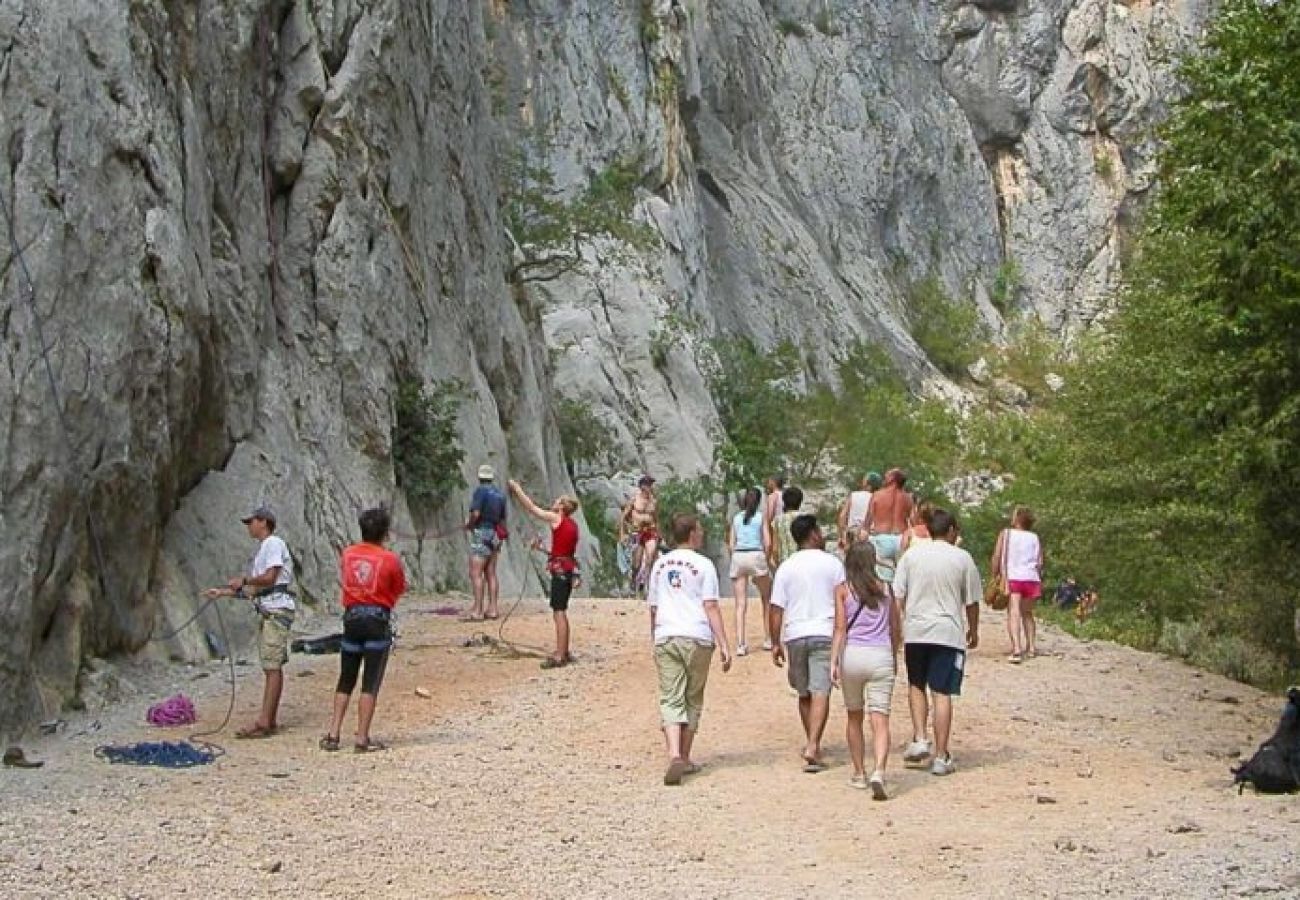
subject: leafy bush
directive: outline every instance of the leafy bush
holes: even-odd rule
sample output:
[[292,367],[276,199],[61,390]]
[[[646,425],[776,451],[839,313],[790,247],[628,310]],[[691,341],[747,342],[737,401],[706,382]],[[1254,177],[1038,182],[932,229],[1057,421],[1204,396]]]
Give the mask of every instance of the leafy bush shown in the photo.
[[616,449],[607,429],[593,413],[590,405],[570,398],[560,398],[555,405],[555,413],[566,464],[571,479],[576,478],[578,467],[585,469],[612,466]]
[[952,377],[960,377],[979,357],[979,351],[984,335],[978,312],[973,303],[962,302],[949,296],[938,279],[932,276],[912,286],[908,294],[907,314],[912,337],[939,370]]
[[459,467],[465,456],[458,440],[457,419],[459,408],[465,397],[463,384],[455,379],[436,382],[427,388],[416,375],[408,373],[399,377],[394,397],[394,423],[392,433],[392,455],[397,486],[404,492],[413,513],[420,516],[433,512],[455,491],[464,486]]
[[590,492],[579,492],[578,498],[583,511],[590,540],[595,544],[598,554],[598,562],[594,571],[590,573],[594,590],[600,594],[612,594],[623,585],[623,578],[617,564],[617,534],[616,521],[611,518],[605,504],[600,497]]
[[990,295],[990,302],[1005,318],[1013,308],[1022,285],[1023,277],[1019,264],[1014,259],[1008,258],[999,267],[995,275],[994,283]]

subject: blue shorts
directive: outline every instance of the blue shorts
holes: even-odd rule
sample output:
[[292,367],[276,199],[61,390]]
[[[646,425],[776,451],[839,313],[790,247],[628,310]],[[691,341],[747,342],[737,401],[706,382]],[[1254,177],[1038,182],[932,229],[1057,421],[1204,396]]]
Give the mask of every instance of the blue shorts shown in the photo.
[[928,688],[935,693],[953,696],[960,696],[964,671],[965,651],[943,645],[920,643],[907,643],[903,649],[909,685],[913,687]]
[[887,583],[892,584],[900,553],[902,536],[897,534],[874,534],[869,538],[876,550],[877,560],[876,573],[878,578]]
[[500,541],[496,533],[496,525],[481,525],[472,529],[470,533],[470,551],[472,556],[483,559],[489,558],[499,549]]

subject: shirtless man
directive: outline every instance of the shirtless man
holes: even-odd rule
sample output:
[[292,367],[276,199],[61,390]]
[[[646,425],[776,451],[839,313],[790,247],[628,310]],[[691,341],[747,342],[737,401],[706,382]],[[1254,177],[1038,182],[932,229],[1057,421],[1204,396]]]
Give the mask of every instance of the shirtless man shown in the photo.
[[619,542],[624,541],[630,533],[637,536],[637,546],[632,559],[632,570],[634,574],[634,588],[639,591],[645,589],[650,570],[656,559],[659,542],[657,510],[657,501],[653,489],[655,479],[648,474],[643,474],[638,482],[638,489],[624,509],[619,522]]
[[907,476],[900,468],[891,468],[885,475],[883,487],[872,493],[869,506],[869,527],[870,539],[876,548],[878,561],[877,570],[878,578],[892,585],[895,569],[900,555],[902,535],[908,528],[914,505],[913,498],[903,489]]

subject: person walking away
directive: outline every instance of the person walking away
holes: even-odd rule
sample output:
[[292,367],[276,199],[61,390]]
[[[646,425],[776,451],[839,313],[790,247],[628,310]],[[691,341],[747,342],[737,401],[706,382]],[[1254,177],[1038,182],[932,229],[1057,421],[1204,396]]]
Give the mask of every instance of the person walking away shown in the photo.
[[788,682],[798,695],[798,708],[806,739],[802,753],[805,773],[825,771],[821,743],[828,716],[831,685],[831,648],[834,631],[836,590],[845,582],[845,568],[838,558],[824,549],[824,539],[814,515],[797,515],[789,526],[798,550],[782,563],[775,576],[771,601],[771,633],[781,639],[772,649],[773,663],[780,667],[788,661]]
[[643,474],[638,481],[637,491],[624,508],[620,517],[618,538],[621,543],[629,534],[635,536],[636,547],[633,552],[632,569],[634,576],[634,591],[644,590],[659,548],[658,516],[657,499],[654,492],[655,479],[650,474]]
[[[900,615],[888,586],[875,575],[875,547],[868,540],[850,544],[845,557],[846,582],[837,588],[832,653],[831,681],[842,689],[847,716],[846,737],[853,769],[850,784],[859,789],[871,788],[874,800],[886,800],[885,772],[890,741],[889,720],[897,656],[902,640]],[[873,768],[869,778],[865,771],[864,707],[870,716],[873,751]]]
[[680,785],[683,776],[699,771],[692,759],[693,740],[698,732],[709,669],[715,646],[719,652],[723,673],[729,671],[732,660],[729,643],[718,602],[719,588],[716,568],[710,560],[698,552],[704,542],[704,529],[696,516],[680,514],[673,517],[672,536],[676,548],[657,560],[646,588],[659,689],[659,703],[668,762],[663,781],[665,785]]
[[578,580],[578,563],[576,555],[580,535],[577,523],[573,517],[580,505],[574,498],[564,495],[555,498],[549,509],[542,509],[532,500],[517,481],[510,480],[507,487],[529,515],[549,525],[551,529],[551,542],[548,552],[547,570],[550,576],[549,602],[554,623],[556,648],[554,654],[540,664],[543,669],[559,668],[573,662],[570,645],[569,601]]
[[776,518],[784,512],[783,493],[785,486],[785,478],[781,476],[771,476],[766,479],[763,503],[763,520],[764,528],[768,531],[770,540],[773,524]]
[[[900,561],[893,585],[894,595],[901,608],[904,640],[904,658],[907,671],[913,734],[904,754],[905,762],[920,762],[932,756],[930,771],[935,775],[950,775],[956,768],[949,749],[953,714],[952,698],[960,695],[967,651],[978,646],[979,603],[982,593],[979,573],[969,553],[955,545],[959,531],[955,515],[936,507],[929,518],[933,540],[915,545]],[[927,739],[926,732],[931,702],[934,708],[934,743]]]
[[361,541],[346,548],[340,557],[340,577],[343,612],[343,638],[340,649],[340,673],[335,692],[330,728],[320,742],[321,750],[338,751],[342,724],[359,675],[362,680],[353,750],[359,753],[385,749],[385,745],[371,738],[371,726],[392,643],[392,613],[399,599],[406,592],[407,583],[400,556],[384,547],[391,525],[389,513],[383,507],[362,511],[359,518]]
[[[913,544],[928,541],[932,539],[929,529],[929,518],[933,511],[935,505],[928,501],[923,501],[915,507],[909,521],[908,527],[901,536],[900,545],[900,558]],[[960,547],[960,538],[957,543]]]
[[792,486],[784,489],[782,493],[782,506],[784,510],[773,520],[769,542],[769,569],[774,573],[782,563],[799,549],[791,531],[792,522],[800,515],[800,510],[803,500],[803,493],[800,488]]
[[838,533],[838,547],[845,552],[854,543],[867,537],[867,525],[872,489],[872,477],[879,481],[879,475],[871,471],[861,479],[858,489],[851,491],[841,506],[837,519]]
[[1007,630],[1011,643],[1011,653],[1007,661],[1018,665],[1024,657],[1037,657],[1035,607],[1042,594],[1043,551],[1039,537],[1032,529],[1036,518],[1028,507],[1019,506],[1014,509],[1010,528],[1001,531],[995,545],[991,562],[992,577],[1006,577],[1009,599],[1006,615]]
[[762,497],[758,488],[750,487],[743,493],[740,510],[735,514],[728,530],[727,540],[730,553],[730,577],[735,605],[736,639],[736,656],[745,656],[748,652],[746,621],[749,582],[752,578],[759,591],[764,633],[764,647],[770,649],[771,641],[768,626],[771,580],[767,564],[768,538],[759,509]]
[[904,489],[906,474],[902,469],[892,468],[886,472],[883,487],[872,494],[869,506],[870,527],[870,539],[876,548],[878,563],[878,576],[887,583],[892,583],[901,551],[901,536],[906,529],[914,506],[912,498]]
[[254,723],[235,732],[238,738],[264,738],[272,736],[278,728],[278,711],[283,689],[283,667],[288,661],[290,635],[296,609],[292,588],[294,577],[293,561],[288,546],[275,532],[277,521],[274,510],[262,504],[241,520],[250,537],[258,542],[258,549],[244,576],[230,578],[226,587],[209,589],[206,593],[208,597],[229,596],[250,599],[259,616],[258,651],[264,676],[263,697],[260,712]]
[[468,517],[465,526],[470,535],[470,552],[469,567],[474,599],[472,608],[463,621],[496,620],[499,615],[499,581],[497,573],[497,564],[502,542],[506,535],[506,496],[494,485],[495,473],[492,465],[484,464],[479,467],[477,474],[479,483],[472,495]]

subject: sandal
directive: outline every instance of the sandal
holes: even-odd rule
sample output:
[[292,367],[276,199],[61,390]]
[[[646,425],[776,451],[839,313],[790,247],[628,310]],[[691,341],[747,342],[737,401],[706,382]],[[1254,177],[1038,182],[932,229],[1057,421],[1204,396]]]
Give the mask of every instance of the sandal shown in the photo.
[[338,751],[340,747],[339,738],[327,735],[320,739],[319,744],[320,749],[324,751],[333,752]]
[[553,657],[549,657],[540,664],[540,668],[544,670],[554,669],[563,667],[569,664],[572,658],[568,657],[564,659],[557,659]]
[[365,744],[358,744],[354,745],[354,752],[359,753],[366,753],[382,751],[388,749],[385,743],[370,738]]
[[272,737],[275,732],[275,728],[255,724],[236,731],[235,736],[238,739],[262,739]]

